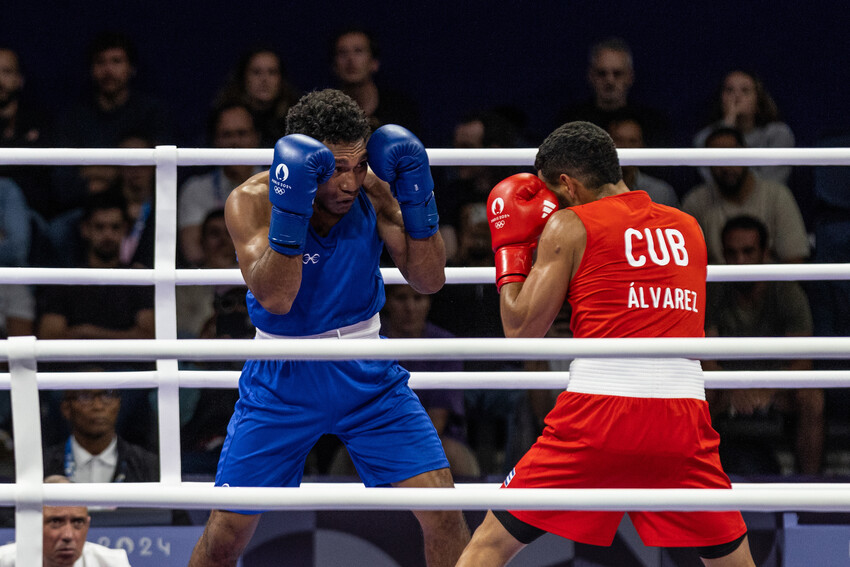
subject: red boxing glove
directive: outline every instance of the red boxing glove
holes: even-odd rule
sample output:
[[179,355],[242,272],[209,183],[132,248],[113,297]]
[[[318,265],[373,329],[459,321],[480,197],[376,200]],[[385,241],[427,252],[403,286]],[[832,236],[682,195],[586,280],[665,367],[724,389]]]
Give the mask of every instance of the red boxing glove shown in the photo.
[[539,237],[551,213],[559,208],[556,195],[535,175],[528,173],[520,173],[507,178],[495,186],[490,193],[487,204],[487,210],[492,246],[495,253],[496,283],[498,291],[506,283],[525,281],[532,265],[532,257]]

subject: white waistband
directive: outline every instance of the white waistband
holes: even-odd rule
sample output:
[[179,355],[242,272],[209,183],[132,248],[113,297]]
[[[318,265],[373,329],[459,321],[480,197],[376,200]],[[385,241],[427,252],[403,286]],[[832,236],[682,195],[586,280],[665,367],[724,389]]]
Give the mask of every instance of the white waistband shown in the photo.
[[299,336],[285,336],[268,333],[256,328],[255,339],[344,339],[379,338],[380,324],[380,317],[377,313],[370,318],[355,324],[313,335]]
[[570,367],[569,383],[567,390],[571,392],[644,398],[690,398],[705,400],[704,381],[700,361],[680,358],[646,359],[613,359],[580,358],[573,361]]

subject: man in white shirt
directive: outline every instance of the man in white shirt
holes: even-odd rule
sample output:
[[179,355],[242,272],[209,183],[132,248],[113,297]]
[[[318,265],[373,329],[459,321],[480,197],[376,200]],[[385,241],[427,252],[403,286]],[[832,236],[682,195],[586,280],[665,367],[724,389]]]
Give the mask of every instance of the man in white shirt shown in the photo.
[[130,443],[117,434],[116,427],[121,404],[118,390],[70,390],[65,392],[61,406],[62,413],[70,425],[71,434],[64,442],[48,447],[44,453],[44,475],[62,474],[74,482],[156,482],[159,477],[158,456],[140,446]]
[[[224,165],[206,173],[191,176],[182,184],[178,193],[177,221],[179,233],[178,238],[179,250],[186,262],[193,266],[197,266],[203,261],[203,251],[201,247],[201,226],[206,215],[214,209],[223,208],[226,200],[232,190],[251,176],[259,172],[261,168],[251,165]],[[214,148],[258,148],[260,141],[260,135],[255,126],[253,117],[249,109],[241,103],[234,102],[225,104],[214,109],[211,114],[209,138]]]
[[[80,506],[59,507],[53,506],[43,506],[43,567],[131,567],[126,552],[122,549],[112,549],[93,543],[85,541],[87,536],[91,520],[86,507]],[[16,563],[16,543],[11,543],[0,547],[0,567],[14,567]],[[65,483],[70,482],[66,477],[52,476],[45,479],[45,483]]]

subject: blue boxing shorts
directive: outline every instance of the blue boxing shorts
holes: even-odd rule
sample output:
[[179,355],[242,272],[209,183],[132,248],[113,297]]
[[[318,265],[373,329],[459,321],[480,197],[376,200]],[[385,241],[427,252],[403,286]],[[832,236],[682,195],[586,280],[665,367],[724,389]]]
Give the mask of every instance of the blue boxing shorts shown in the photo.
[[408,386],[409,373],[396,362],[378,360],[322,361],[257,360],[245,363],[239,382],[240,396],[228,427],[215,481],[216,486],[292,487],[300,485],[308,453],[323,434],[336,434],[345,445],[364,484],[369,487],[387,485],[404,480],[419,474],[449,466],[439,436],[418,398]]

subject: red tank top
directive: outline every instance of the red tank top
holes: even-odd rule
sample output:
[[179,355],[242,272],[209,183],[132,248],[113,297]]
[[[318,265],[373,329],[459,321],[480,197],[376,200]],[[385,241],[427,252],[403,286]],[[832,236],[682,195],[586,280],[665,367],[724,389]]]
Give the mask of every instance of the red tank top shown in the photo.
[[568,299],[572,308],[571,328],[575,337],[704,337],[704,318],[707,253],[704,238],[697,222],[693,217],[674,208],[654,203],[644,191],[633,191],[570,208],[579,216],[587,232],[587,245],[577,270],[569,286]]

